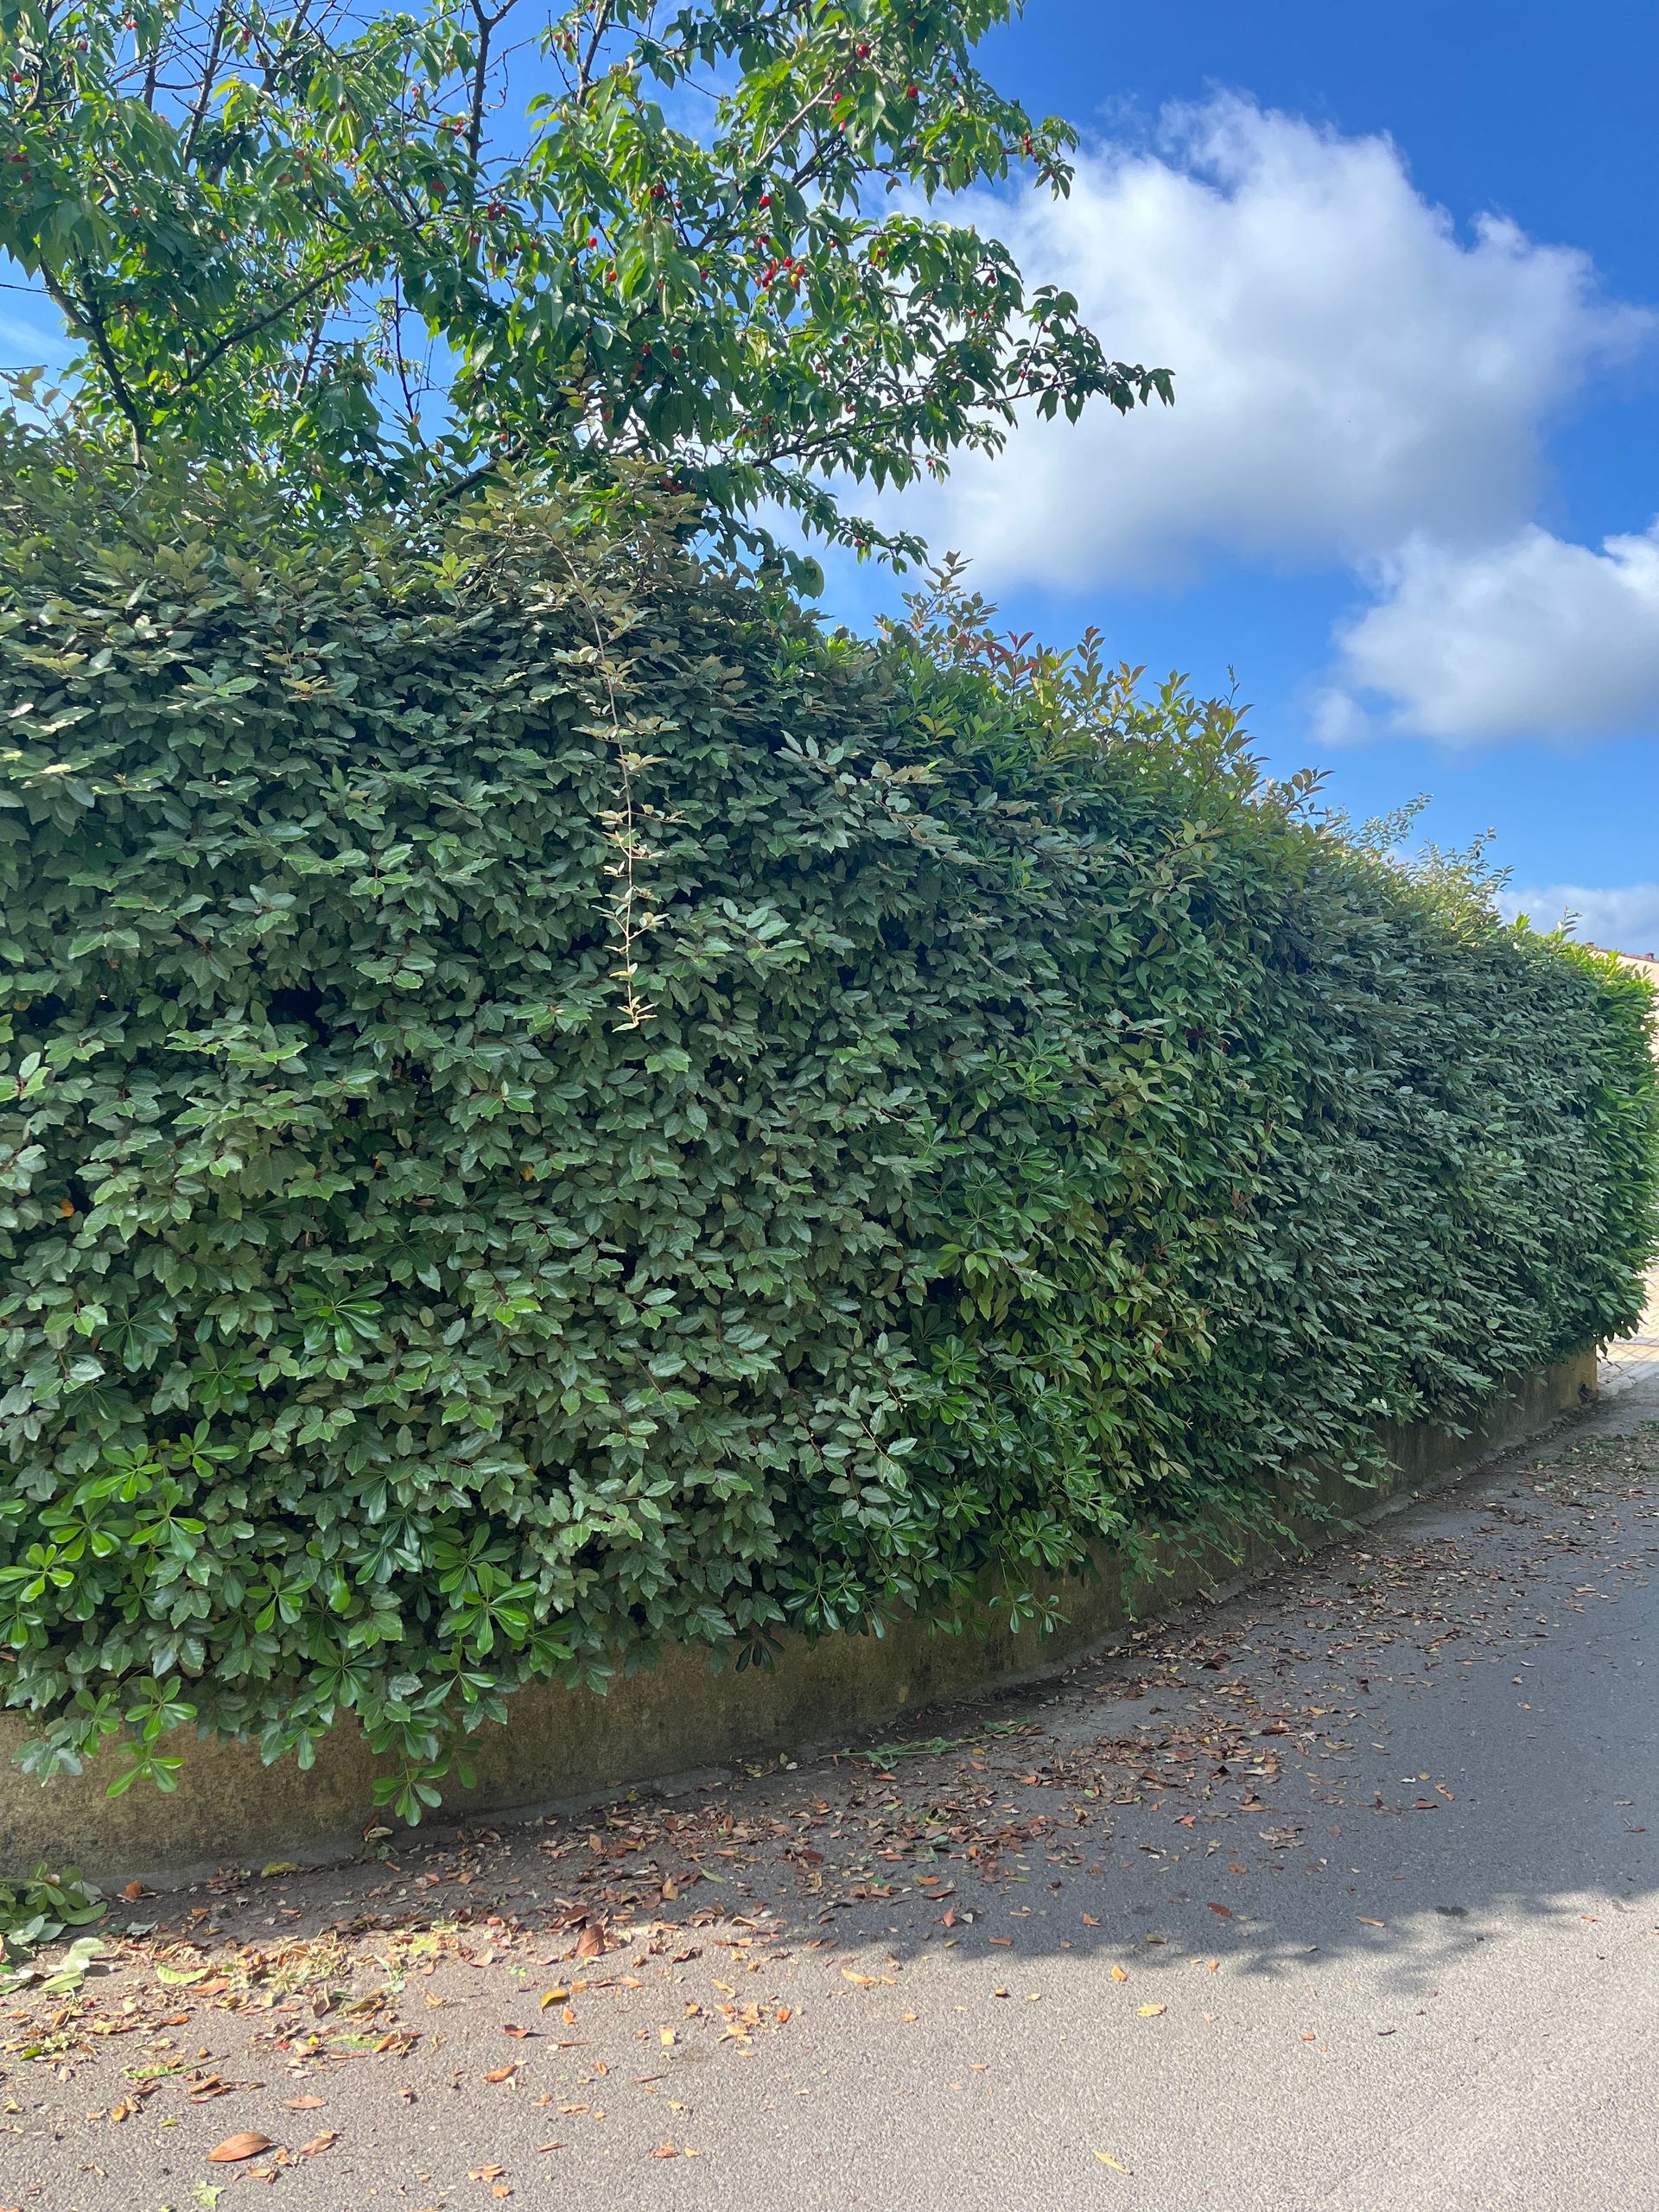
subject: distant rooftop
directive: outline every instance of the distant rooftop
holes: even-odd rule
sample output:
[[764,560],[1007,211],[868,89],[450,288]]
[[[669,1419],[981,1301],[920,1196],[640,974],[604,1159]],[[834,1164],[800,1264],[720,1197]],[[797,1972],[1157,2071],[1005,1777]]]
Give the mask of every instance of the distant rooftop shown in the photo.
[[1615,957],[1643,972],[1650,982],[1659,983],[1659,954],[1653,951],[1641,954],[1622,951],[1613,948],[1591,946],[1592,950],[1613,952]]

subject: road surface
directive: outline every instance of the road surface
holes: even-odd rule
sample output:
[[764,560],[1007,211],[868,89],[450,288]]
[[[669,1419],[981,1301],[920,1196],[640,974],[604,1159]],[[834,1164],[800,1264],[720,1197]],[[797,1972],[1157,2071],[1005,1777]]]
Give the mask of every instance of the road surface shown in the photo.
[[[441,1836],[351,1869],[235,1876],[182,1896],[118,1900],[108,1967],[68,1999],[25,1992],[0,2028],[0,2207],[185,2212],[273,2202],[296,2212],[605,2202],[675,2212],[787,2205],[792,2212],[1583,2212],[1659,2201],[1654,2088],[1659,2063],[1659,1360],[1618,1370],[1623,1389],[1557,1436],[1220,1608],[1194,1608],[1050,1688],[925,1717],[928,1740],[684,1784],[509,1832]],[[207,2155],[236,2135],[266,2144],[238,2161]]]

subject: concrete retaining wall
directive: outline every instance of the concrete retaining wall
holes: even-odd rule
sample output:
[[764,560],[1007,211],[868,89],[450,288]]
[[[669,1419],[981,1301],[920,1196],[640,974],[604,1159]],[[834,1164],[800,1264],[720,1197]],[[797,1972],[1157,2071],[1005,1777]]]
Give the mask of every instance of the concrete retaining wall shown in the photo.
[[[674,1650],[656,1670],[614,1684],[605,1696],[539,1686],[518,1694],[506,1725],[483,1729],[472,1745],[478,1785],[446,1801],[444,1817],[463,1819],[593,1794],[747,1756],[850,1740],[863,1731],[885,1728],[932,1703],[1050,1674],[1122,1634],[1131,1615],[1110,1567],[1097,1581],[1066,1586],[1067,1626],[1048,1639],[991,1622],[984,1637],[931,1636],[916,1622],[900,1622],[883,1637],[849,1636],[789,1646],[773,1669],[711,1674],[704,1654]],[[41,1785],[9,1763],[25,1732],[18,1716],[0,1716],[0,1872],[22,1872],[41,1860],[77,1864],[95,1878],[171,1878],[281,1857],[321,1858],[349,1853],[372,1815],[371,1783],[378,1766],[354,1728],[336,1729],[303,1775],[289,1759],[265,1768],[254,1747],[178,1739],[186,1758],[176,1791],[164,1796],[141,1784],[112,1802],[105,1794],[116,1762]],[[1588,1353],[1512,1382],[1478,1430],[1460,1439],[1428,1425],[1383,1433],[1395,1471],[1375,1489],[1359,1490],[1335,1477],[1322,1485],[1323,1503],[1351,1519],[1375,1516],[1393,1497],[1435,1488],[1594,1395],[1595,1359]],[[1249,1577],[1331,1536],[1330,1522],[1304,1514],[1284,1545],[1249,1541],[1238,1553],[1183,1559],[1135,1593],[1136,1618]]]

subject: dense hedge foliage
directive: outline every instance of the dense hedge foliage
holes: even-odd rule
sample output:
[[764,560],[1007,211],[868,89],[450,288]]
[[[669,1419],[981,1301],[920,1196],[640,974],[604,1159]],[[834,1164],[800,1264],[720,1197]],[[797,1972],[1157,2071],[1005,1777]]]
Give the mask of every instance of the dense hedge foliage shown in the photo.
[[1100,1541],[1272,1512],[1271,1484],[1312,1460],[1362,1466],[1378,1418],[1460,1417],[1499,1379],[1628,1325],[1651,1231],[1655,1110],[1642,986],[1596,957],[1497,925],[1474,899],[1408,877],[1307,823],[1257,774],[1228,713],[1082,675],[997,681],[950,613],[925,644],[828,639],[758,590],[693,569],[661,524],[583,531],[505,510],[418,556],[366,542],[301,545],[223,493],[97,493],[15,467],[0,552],[0,1630],[6,1701],[35,1713],[43,1772],[125,1733],[131,1777],[169,1780],[168,1730],[186,1722],[302,1753],[349,1707],[398,1762],[397,1802],[431,1802],[454,1738],[531,1675],[597,1681],[677,1637],[752,1656],[781,1630],[864,1626],[905,1604],[950,1624],[986,1571],[1015,1611]]

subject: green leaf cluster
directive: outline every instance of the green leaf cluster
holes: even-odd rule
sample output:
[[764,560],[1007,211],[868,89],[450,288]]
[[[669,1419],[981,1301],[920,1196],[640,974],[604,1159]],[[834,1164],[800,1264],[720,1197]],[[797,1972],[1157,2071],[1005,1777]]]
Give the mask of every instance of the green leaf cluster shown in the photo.
[[35,1718],[31,1763],[48,1774],[118,1740],[128,1780],[172,1783],[181,1726],[300,1756],[350,1713],[392,1762],[385,1796],[416,1816],[465,1735],[533,1678],[598,1685],[677,1639],[747,1661],[782,1635],[874,1629],[904,1607],[955,1628],[987,1586],[1022,1620],[1100,1548],[1262,1517],[1313,1463],[1363,1470],[1379,1421],[1466,1420],[1503,1378],[1626,1327],[1654,1238],[1656,1105],[1645,988],[1607,959],[1500,925],[1457,879],[1413,878],[1306,817],[1306,787],[1265,782],[1232,710],[1103,666],[998,645],[950,585],[878,641],[825,634],[779,595],[686,557],[674,512],[497,500],[423,547],[366,529],[307,532],[232,482],[66,467],[48,440],[11,429],[0,550],[0,1694]]
[[768,515],[813,533],[866,550],[918,549],[843,505],[849,484],[880,487],[944,473],[956,450],[995,450],[1019,412],[1073,416],[1096,397],[1122,410],[1173,393],[1167,371],[1111,359],[1060,288],[1027,283],[1003,243],[929,203],[1019,172],[1064,194],[1076,134],[998,92],[975,61],[978,43],[1018,10],[1010,0],[560,0],[535,25],[509,0],[433,0],[388,10],[339,0],[0,0],[0,247],[48,289],[74,341],[80,416],[120,448],[179,445],[257,466],[310,507],[416,506],[454,497],[502,467],[606,474],[615,459],[649,455],[727,539],[769,545]]
[[59,1940],[71,1927],[83,1927],[103,1917],[106,1908],[100,1892],[73,1866],[56,1872],[42,1862],[26,1878],[13,1881],[0,1880],[0,1996],[8,1995],[25,1980],[38,1980],[48,1994],[72,1993],[78,1988],[88,1965],[104,1947],[96,1938],[76,1938],[66,1956],[48,1975],[38,1968],[24,1972],[34,1951]]

